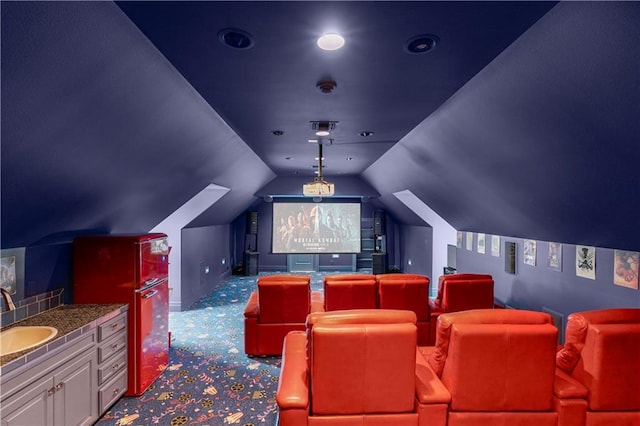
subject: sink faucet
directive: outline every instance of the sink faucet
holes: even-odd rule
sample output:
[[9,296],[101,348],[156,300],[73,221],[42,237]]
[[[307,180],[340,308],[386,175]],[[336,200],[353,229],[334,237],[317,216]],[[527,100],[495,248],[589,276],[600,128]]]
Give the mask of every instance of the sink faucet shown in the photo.
[[15,310],[15,305],[13,301],[12,300],[10,293],[4,288],[0,287],[0,292],[1,292],[7,306],[7,311],[11,311]]

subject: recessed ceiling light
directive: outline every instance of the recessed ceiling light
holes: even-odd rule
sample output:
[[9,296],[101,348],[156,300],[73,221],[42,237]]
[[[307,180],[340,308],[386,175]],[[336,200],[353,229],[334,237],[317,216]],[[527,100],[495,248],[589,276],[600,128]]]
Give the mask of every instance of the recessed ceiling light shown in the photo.
[[346,157],[347,162],[348,161],[352,161],[353,159],[353,157]]
[[284,135],[285,132],[282,130],[274,130],[273,129],[272,134],[276,136],[280,136]]
[[290,156],[287,157],[285,157],[285,160],[291,160],[294,158]]
[[319,130],[315,132],[316,136],[329,136],[330,134],[331,133],[327,130]]
[[253,47],[254,43],[253,39],[251,35],[245,31],[239,29],[233,28],[227,28],[222,30],[218,33],[218,37],[221,42],[227,46],[236,49],[248,49]]
[[420,54],[425,53],[434,50],[439,41],[438,37],[434,35],[424,34],[422,35],[414,36],[406,42],[404,46],[404,50],[408,53],[413,54]]
[[308,142],[311,143],[318,143],[318,139],[309,139]]
[[336,33],[326,33],[317,40],[317,44],[321,49],[330,51],[339,49],[344,46],[345,42],[344,38],[340,35]]
[[359,135],[363,137],[368,137],[373,135],[375,133],[372,131],[361,131],[363,132],[359,132]]

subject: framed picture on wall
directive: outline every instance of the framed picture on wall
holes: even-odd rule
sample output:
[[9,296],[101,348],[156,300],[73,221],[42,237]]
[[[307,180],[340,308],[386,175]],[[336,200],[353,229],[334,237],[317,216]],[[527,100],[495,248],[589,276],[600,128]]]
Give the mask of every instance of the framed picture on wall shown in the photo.
[[500,236],[496,235],[492,235],[491,238],[491,255],[495,257],[500,257]]
[[463,241],[462,231],[457,231],[457,248],[462,248],[462,239]]
[[562,271],[562,244],[553,242],[549,242],[547,249],[547,267],[553,270],[558,271]]
[[621,250],[614,250],[614,284],[638,290],[638,286],[639,258],[640,256],[638,252],[634,252]]
[[537,242],[534,240],[526,239],[525,241],[524,239],[523,261],[526,264],[532,266],[536,266],[537,248]]
[[505,263],[505,272],[512,274],[516,274],[516,243],[508,241],[504,243]]
[[11,296],[16,300],[22,299],[24,296],[25,259],[25,247],[20,248],[4,249],[0,251],[0,287],[8,291]]
[[473,232],[467,232],[466,235],[466,250],[471,251],[473,250]]
[[595,280],[596,254],[595,247],[589,246],[585,246],[577,245],[576,248],[576,276],[577,276],[593,280]]
[[478,233],[477,236],[477,252],[481,254],[485,254],[485,239],[486,237],[484,233]]

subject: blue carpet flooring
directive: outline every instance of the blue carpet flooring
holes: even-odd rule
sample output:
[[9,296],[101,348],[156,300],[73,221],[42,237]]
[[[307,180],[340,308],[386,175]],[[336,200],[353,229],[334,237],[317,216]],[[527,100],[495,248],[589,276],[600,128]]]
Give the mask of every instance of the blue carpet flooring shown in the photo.
[[[281,357],[247,357],[244,352],[244,335],[243,310],[250,294],[256,287],[256,277],[241,277],[233,276],[186,311],[170,313],[169,322],[172,338],[168,367],[143,395],[136,397],[123,397],[97,422],[98,426],[114,425],[119,426],[178,425],[222,426],[226,425],[255,426],[262,425],[275,426],[277,407],[275,399],[281,361]],[[322,290],[322,277],[326,274],[312,273],[312,290]]]

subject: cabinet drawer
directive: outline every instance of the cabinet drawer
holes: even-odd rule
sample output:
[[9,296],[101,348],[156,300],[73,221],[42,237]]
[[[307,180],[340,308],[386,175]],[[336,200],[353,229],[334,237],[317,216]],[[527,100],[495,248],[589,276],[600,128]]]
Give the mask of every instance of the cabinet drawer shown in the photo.
[[107,339],[114,334],[118,332],[126,329],[127,321],[126,313],[125,313],[103,324],[98,327],[98,341],[101,342]]
[[103,365],[101,365],[98,371],[98,384],[101,385],[126,367],[126,359],[127,353],[123,350],[118,355],[114,357]]
[[125,333],[121,333],[110,340],[100,345],[98,349],[98,362],[101,363],[105,361],[115,354],[127,347],[127,336]]
[[99,402],[100,412],[104,413],[119,397],[123,395],[127,387],[127,378],[126,369],[120,373],[110,382],[100,389],[99,394]]

